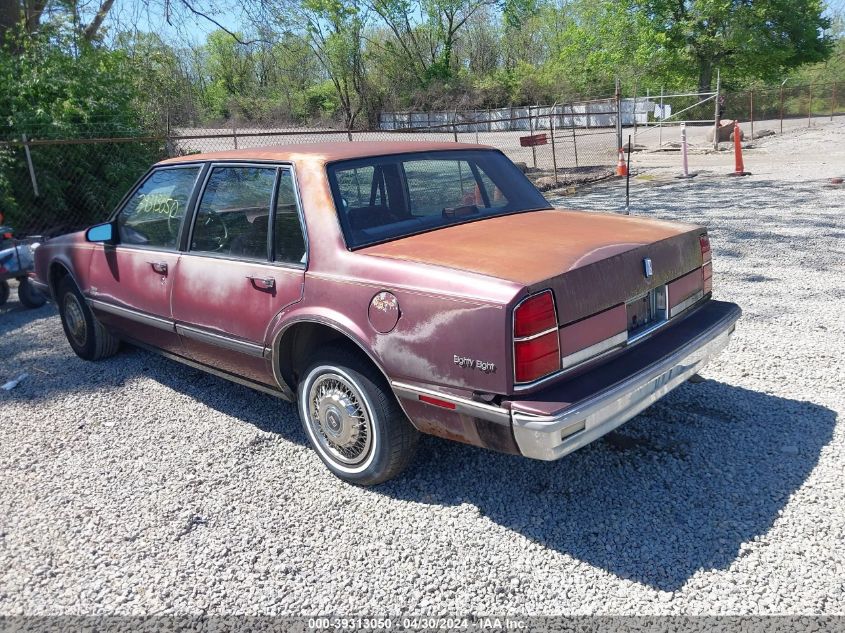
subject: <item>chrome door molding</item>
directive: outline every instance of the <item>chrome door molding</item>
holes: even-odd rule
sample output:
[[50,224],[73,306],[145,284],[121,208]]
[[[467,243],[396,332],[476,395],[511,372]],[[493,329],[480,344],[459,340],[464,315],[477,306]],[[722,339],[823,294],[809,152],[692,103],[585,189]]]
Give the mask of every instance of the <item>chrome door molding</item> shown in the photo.
[[87,298],[87,302],[92,309],[107,313],[140,323],[146,325],[171,332],[175,332],[175,323],[171,320],[155,316],[144,312],[95,299]]
[[175,330],[180,336],[184,336],[195,340],[254,357],[263,358],[265,354],[265,350],[264,346],[228,336],[211,332],[194,327],[181,324],[175,324]]

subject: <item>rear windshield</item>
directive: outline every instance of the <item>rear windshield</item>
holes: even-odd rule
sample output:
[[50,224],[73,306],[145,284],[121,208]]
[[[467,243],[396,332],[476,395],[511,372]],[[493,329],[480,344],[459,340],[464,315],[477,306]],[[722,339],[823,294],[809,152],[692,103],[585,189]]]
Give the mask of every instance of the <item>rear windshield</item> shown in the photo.
[[480,219],[524,211],[550,208],[549,203],[513,163],[497,150],[452,150],[371,157],[334,163],[328,166],[329,179],[336,207],[348,247],[357,248],[443,227]]

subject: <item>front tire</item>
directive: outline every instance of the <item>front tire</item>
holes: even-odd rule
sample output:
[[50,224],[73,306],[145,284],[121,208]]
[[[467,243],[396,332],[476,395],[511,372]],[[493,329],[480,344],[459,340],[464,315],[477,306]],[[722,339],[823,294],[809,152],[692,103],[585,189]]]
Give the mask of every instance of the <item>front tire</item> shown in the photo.
[[343,480],[359,485],[367,486],[379,484],[400,474],[411,463],[420,433],[411,425],[384,379],[375,368],[347,350],[327,349],[317,355],[317,360],[309,366],[298,386],[297,393],[300,417],[310,443],[329,470]]
[[99,360],[113,355],[119,350],[120,340],[112,334],[96,319],[80,291],[70,277],[66,276],[58,283],[57,301],[63,328],[69,343],[75,353],[81,358],[88,360]]

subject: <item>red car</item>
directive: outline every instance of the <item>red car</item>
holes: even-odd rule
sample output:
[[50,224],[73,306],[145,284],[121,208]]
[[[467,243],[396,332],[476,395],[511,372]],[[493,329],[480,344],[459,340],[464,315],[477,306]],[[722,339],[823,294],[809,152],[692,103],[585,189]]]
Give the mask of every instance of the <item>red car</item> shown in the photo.
[[126,196],[107,223],[45,242],[36,252],[36,280],[56,301],[70,346],[80,357],[94,361],[116,353],[121,340],[152,349],[174,359],[297,403],[307,436],[328,468],[340,478],[367,486],[397,475],[410,462],[420,432],[542,460],[555,460],[611,431],[690,377],[727,344],[741,312],[737,305],[712,300],[711,249],[704,227],[624,216],[556,210],[501,152],[484,146],[422,142],[293,145],[181,157],[157,163]]

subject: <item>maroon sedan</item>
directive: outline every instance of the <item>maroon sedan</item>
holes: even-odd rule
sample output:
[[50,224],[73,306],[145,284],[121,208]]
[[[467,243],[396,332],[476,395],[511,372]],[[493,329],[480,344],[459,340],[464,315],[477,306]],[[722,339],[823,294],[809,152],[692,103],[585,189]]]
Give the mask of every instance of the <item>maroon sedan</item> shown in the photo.
[[56,300],[67,339],[78,356],[92,361],[116,353],[121,340],[156,350],[168,357],[297,403],[306,434],[322,460],[338,477],[360,484],[376,484],[397,475],[410,462],[420,432],[542,460],[555,460],[611,431],[690,377],[726,345],[741,311],[736,305],[712,300],[711,251],[704,227],[624,216],[556,210],[501,152],[484,146],[422,142],[295,145],[179,157],[155,165],[126,196],[107,223],[45,242],[36,252],[36,282]]

